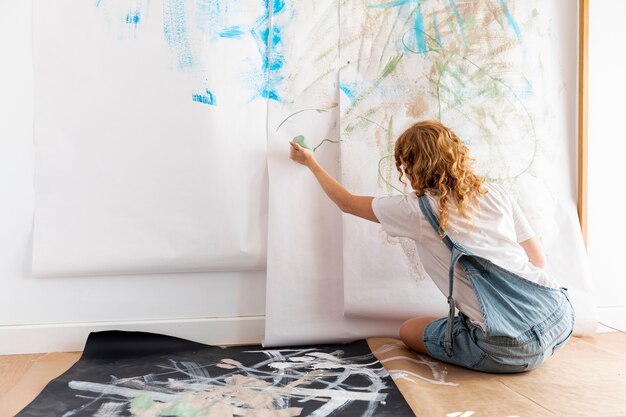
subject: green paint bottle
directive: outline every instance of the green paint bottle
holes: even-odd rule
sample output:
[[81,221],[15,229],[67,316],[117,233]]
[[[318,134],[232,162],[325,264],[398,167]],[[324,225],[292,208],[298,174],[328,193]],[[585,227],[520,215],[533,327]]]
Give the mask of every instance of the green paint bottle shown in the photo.
[[312,148],[308,143],[303,135],[299,135],[293,138],[293,142],[297,143],[304,148],[311,150],[312,150]]

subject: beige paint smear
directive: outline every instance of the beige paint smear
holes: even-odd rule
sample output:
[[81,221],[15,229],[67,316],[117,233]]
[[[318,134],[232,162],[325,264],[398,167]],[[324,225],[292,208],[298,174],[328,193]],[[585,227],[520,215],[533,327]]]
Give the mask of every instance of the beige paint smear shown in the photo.
[[419,94],[408,98],[408,99],[405,103],[406,115],[409,116],[418,118],[425,114],[428,110],[429,106],[421,94]]
[[[250,416],[261,417],[285,417],[300,416],[302,408],[298,407],[277,408],[278,400],[283,396],[293,394],[293,388],[305,383],[311,383],[309,381],[322,373],[316,372],[310,373],[292,382],[283,388],[275,388],[271,383],[255,378],[242,375],[236,375],[225,378],[225,386],[172,381],[172,388],[186,390],[182,401],[158,403],[153,403],[151,407],[146,409],[131,408],[131,412],[138,417],[147,417],[158,416],[164,410],[180,404],[185,404],[202,413],[203,416],[220,417]],[[316,401],[326,402],[329,398],[307,398]],[[237,361],[222,360],[230,365]],[[197,392],[188,393],[192,390]]]

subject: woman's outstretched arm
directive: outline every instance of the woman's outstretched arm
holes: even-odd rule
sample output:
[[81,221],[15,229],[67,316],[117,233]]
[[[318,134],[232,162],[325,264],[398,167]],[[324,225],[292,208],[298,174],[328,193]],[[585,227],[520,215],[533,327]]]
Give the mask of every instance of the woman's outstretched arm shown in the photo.
[[374,222],[379,222],[374,213],[372,207],[373,196],[356,196],[352,194],[321,167],[310,150],[306,149],[294,142],[290,142],[290,158],[295,161],[309,168],[316,178],[324,191],[333,202],[345,213],[351,214]]

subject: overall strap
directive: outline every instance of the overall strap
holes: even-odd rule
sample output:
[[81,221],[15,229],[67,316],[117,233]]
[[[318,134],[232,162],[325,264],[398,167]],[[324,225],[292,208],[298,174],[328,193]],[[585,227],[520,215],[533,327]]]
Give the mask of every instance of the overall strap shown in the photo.
[[[461,257],[465,255],[465,253],[458,249],[457,246],[447,234],[442,239],[451,252],[451,260],[449,270],[449,291],[447,299],[449,306],[449,313],[447,323],[447,328],[446,337],[443,342],[444,347],[448,356],[452,356],[452,336],[453,324],[455,313],[455,302],[453,298],[454,273],[456,264]],[[433,228],[435,233],[439,235],[440,225],[439,221],[426,195],[423,195],[418,197],[420,209]]]
[[[428,221],[431,225],[437,235],[439,235],[440,228],[440,224],[438,218],[433,209],[426,195],[418,196],[418,201],[422,212],[425,216]],[[444,243],[447,245],[451,251],[455,245],[446,233],[443,238]]]

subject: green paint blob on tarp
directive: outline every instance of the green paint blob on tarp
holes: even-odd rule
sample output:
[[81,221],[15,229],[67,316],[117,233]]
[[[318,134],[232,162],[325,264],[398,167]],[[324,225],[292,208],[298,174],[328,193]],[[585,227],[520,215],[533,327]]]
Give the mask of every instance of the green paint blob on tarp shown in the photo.
[[130,402],[131,408],[140,409],[148,409],[152,407],[153,403],[153,399],[149,395],[145,394],[134,398],[131,402],[131,404]]
[[180,402],[175,404],[170,407],[160,410],[158,414],[160,416],[188,417],[200,417],[206,414],[189,404],[184,402]]
[[299,135],[293,138],[293,142],[297,143],[304,148],[311,150],[312,149],[310,145],[306,140],[306,139],[303,135]]

